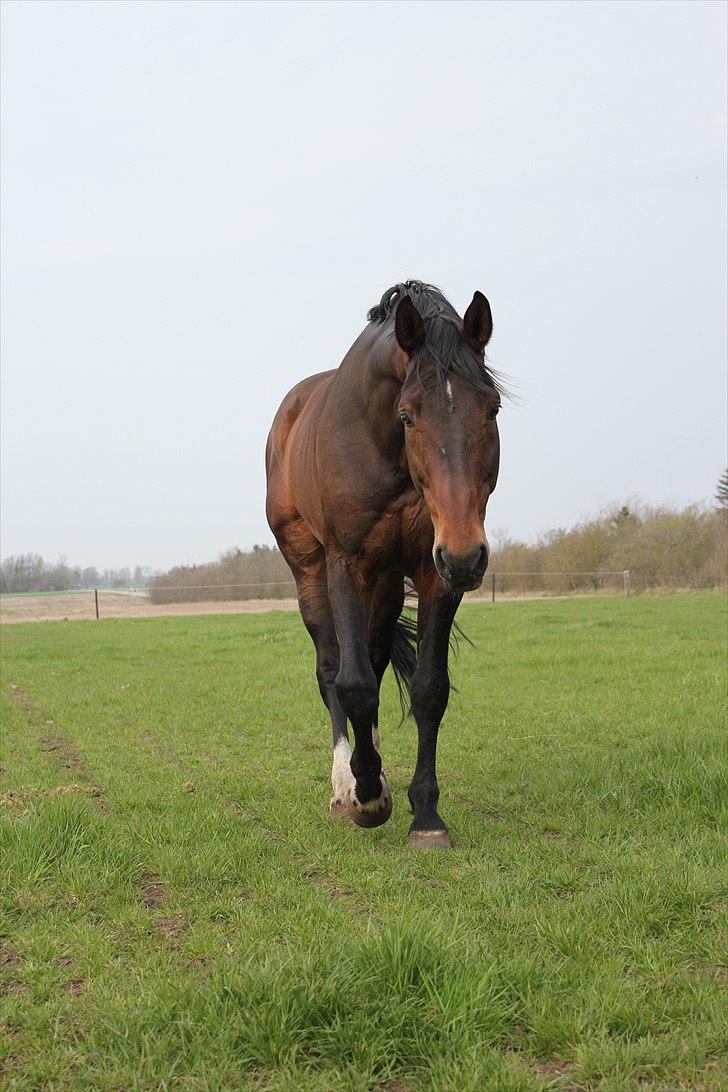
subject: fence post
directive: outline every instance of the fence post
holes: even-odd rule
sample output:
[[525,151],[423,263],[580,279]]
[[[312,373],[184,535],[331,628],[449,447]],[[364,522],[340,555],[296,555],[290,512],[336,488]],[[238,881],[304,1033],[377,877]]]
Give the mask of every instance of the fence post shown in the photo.
[[491,597],[492,603],[495,603],[496,595],[496,575],[494,571],[491,575]]
[[630,570],[628,569],[623,571],[623,578],[624,596],[629,598],[631,590],[631,583]]
[[95,611],[96,619],[99,620],[99,606],[98,593],[98,589],[94,589]]

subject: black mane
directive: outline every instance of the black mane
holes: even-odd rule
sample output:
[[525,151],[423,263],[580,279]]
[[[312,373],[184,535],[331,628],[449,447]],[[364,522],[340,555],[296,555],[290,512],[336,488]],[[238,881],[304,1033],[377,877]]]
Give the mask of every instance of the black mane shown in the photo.
[[377,305],[368,310],[367,317],[371,323],[383,325],[393,318],[397,303],[406,295],[410,298],[425,321],[426,337],[425,344],[412,357],[413,372],[424,382],[426,365],[432,365],[437,386],[443,386],[450,374],[463,379],[476,389],[501,391],[501,387],[494,374],[464,338],[462,319],[439,289],[417,280],[409,280],[388,288]]

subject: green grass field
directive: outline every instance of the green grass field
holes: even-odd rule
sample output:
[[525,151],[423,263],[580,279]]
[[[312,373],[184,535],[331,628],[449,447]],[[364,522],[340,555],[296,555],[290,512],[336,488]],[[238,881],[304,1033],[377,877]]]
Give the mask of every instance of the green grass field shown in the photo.
[[441,809],[454,837],[451,853],[413,853],[407,846],[406,788],[414,760],[415,726],[400,721],[393,684],[386,679],[382,716],[383,753],[396,808],[389,824],[371,832],[329,820],[329,726],[314,679],[312,648],[297,615],[283,614],[17,625],[3,628],[0,985],[2,1078],[7,1089],[250,1089],[293,1090],[728,1089],[726,782],[726,599],[716,594],[467,606],[460,619],[477,646],[461,648],[440,746]]

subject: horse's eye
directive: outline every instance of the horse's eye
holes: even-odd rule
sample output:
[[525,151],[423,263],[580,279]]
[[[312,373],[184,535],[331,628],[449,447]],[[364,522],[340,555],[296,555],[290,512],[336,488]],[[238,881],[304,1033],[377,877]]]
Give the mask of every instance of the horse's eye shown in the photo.
[[495,420],[499,412],[500,406],[493,406],[489,411],[486,418],[487,421],[491,422]]
[[410,428],[414,427],[414,422],[411,416],[403,411],[399,413],[400,420],[402,421],[406,428]]

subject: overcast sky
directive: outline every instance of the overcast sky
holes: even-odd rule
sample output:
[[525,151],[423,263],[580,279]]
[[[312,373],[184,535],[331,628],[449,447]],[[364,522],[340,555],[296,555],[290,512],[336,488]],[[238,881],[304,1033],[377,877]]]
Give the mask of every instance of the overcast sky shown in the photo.
[[523,402],[503,409],[501,478],[489,507],[488,530],[529,537],[629,497],[676,504],[710,499],[726,460],[726,230],[725,65],[726,7],[721,3],[422,3],[16,2],[3,3],[2,553],[34,551],[100,567],[139,563],[160,567],[209,559],[230,545],[273,541],[265,521],[263,451],[271,418],[287,389],[306,375],[338,364],[386,286],[412,276],[436,283],[462,313],[477,287],[490,298],[495,326],[489,357],[516,380]]

